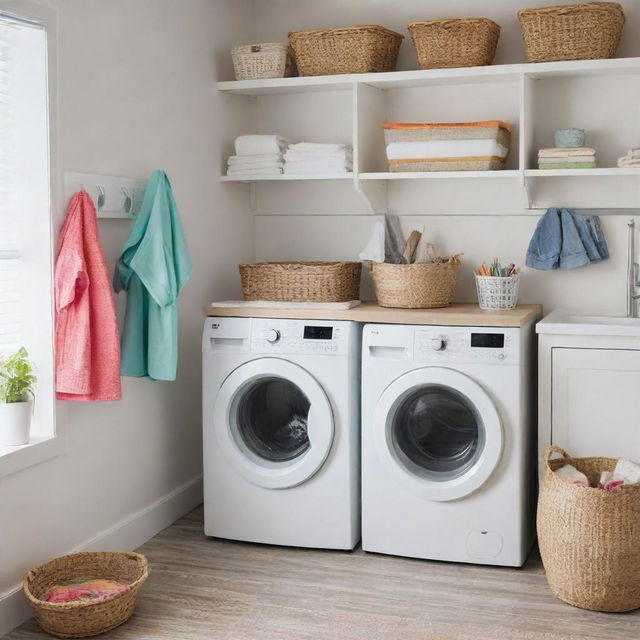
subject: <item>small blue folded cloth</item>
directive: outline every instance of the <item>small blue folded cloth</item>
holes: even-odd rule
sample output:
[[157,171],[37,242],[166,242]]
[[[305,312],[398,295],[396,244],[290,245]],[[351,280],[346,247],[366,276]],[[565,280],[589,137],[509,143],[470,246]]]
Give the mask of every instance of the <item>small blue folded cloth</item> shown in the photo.
[[602,261],[609,258],[608,248],[598,216],[584,216],[576,214],[567,209],[549,208],[539,221],[527,250],[526,265],[537,270],[571,269]]

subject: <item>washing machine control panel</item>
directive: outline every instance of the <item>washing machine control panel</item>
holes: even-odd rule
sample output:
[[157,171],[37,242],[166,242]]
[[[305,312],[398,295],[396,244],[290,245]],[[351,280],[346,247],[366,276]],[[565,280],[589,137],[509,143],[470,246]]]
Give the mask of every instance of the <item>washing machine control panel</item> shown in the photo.
[[293,354],[343,355],[348,352],[349,333],[345,322],[339,322],[312,320],[307,321],[280,319],[262,319],[256,318],[252,320],[251,337],[251,351],[258,353]]
[[414,335],[414,360],[436,363],[501,363],[516,364],[519,360],[519,329],[510,328],[432,327],[433,326],[416,327]]

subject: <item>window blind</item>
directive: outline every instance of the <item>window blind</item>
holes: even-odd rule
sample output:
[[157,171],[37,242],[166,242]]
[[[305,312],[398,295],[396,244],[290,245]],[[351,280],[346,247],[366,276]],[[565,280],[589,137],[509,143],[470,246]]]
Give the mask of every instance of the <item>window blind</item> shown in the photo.
[[19,223],[16,201],[16,145],[14,125],[17,111],[15,84],[16,80],[15,57],[15,43],[12,35],[17,26],[12,21],[4,20],[0,15],[0,356],[15,350],[21,343],[21,321],[20,266]]

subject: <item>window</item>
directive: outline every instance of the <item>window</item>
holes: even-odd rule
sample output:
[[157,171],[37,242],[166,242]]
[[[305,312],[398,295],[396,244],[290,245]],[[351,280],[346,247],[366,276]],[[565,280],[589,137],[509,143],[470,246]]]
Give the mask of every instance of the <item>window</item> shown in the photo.
[[[21,345],[26,347],[36,367],[38,386],[32,426],[32,440],[37,441],[54,436],[52,263],[51,202],[49,115],[48,57],[47,30],[44,22],[0,13],[0,356],[11,352]],[[29,2],[11,2],[10,7],[33,9],[35,5]],[[0,449],[0,457],[8,453]]]

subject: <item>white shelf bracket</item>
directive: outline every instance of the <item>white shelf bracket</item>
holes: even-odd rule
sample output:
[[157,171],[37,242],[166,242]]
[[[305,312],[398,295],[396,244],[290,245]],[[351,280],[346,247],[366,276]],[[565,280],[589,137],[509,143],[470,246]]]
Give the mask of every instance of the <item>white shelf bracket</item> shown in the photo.
[[522,173],[521,176],[520,181],[523,191],[525,207],[527,209],[532,209],[532,187],[530,179]]
[[356,191],[365,203],[367,208],[367,212],[372,214],[385,213],[387,208],[387,191],[386,181],[371,181],[361,180],[356,176],[354,176],[353,184]]

